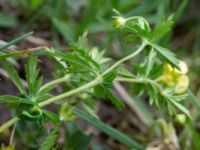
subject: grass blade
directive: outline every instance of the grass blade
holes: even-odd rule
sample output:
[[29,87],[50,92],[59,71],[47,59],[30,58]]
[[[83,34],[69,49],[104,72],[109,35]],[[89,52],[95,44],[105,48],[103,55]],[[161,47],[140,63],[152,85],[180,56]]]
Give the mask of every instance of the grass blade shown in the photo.
[[194,107],[196,107],[196,108],[200,114],[200,100],[195,96],[191,90],[188,90],[187,92],[189,96],[190,100]]
[[9,53],[3,54],[0,55],[0,60],[3,59],[5,59],[11,57],[20,56],[24,56],[30,53],[44,49],[44,47],[35,47],[37,48],[32,48],[24,50],[21,50]]
[[29,32],[29,33],[23,35],[16,38],[12,40],[6,44],[0,47],[0,51],[1,50],[5,49],[18,42],[24,39],[32,34],[33,34],[33,32]]
[[75,111],[75,112],[78,116],[92,125],[98,128],[105,133],[111,137],[124,144],[131,148],[134,148],[138,150],[144,150],[144,147],[139,144],[135,141],[126,135],[117,130],[110,126],[106,124],[105,124],[99,120],[85,113],[80,111],[80,110],[77,109],[73,111]]

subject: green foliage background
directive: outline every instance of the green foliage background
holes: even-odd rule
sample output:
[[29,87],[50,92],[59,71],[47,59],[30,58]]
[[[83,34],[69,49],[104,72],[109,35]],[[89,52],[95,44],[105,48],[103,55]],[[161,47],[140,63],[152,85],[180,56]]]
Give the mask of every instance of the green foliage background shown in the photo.
[[[128,42],[132,37],[126,39],[121,31],[117,33],[112,27],[112,22],[114,14],[112,10],[114,8],[120,11],[126,17],[139,15],[144,17],[149,22],[151,27],[155,27],[157,24],[171,15],[174,15],[172,30],[155,42],[169,49],[173,49],[176,54],[183,60],[187,62],[189,66],[189,74],[191,82],[190,86],[197,98],[189,91],[188,93],[192,96],[189,100],[184,102],[184,105],[189,108],[193,115],[192,120],[187,122],[184,126],[179,127],[178,139],[180,143],[181,148],[186,150],[191,147],[195,150],[200,148],[199,140],[200,136],[198,124],[199,123],[200,105],[198,98],[200,90],[199,86],[200,82],[198,75],[200,71],[200,50],[200,13],[198,13],[198,7],[200,4],[197,0],[122,0],[0,0],[0,5],[2,8],[0,12],[0,37],[2,40],[9,41],[18,36],[34,30],[34,36],[44,39],[51,42],[53,47],[57,49],[67,50],[67,46],[76,42],[79,36],[86,32],[88,33],[88,42],[91,47],[96,45],[101,49],[106,49],[106,55],[116,60],[128,55],[136,44],[129,44]],[[89,145],[96,150],[109,150],[109,144],[101,141],[99,145],[90,144],[93,135],[87,135],[80,130],[76,125],[66,123],[65,128],[71,131],[65,143],[62,147],[70,149],[87,149]],[[41,125],[38,129],[38,124],[32,124],[20,122],[17,129],[16,140],[20,141],[19,137],[23,137],[25,150],[28,146],[33,149],[37,149],[44,139],[43,135],[33,131],[36,129],[41,133],[47,134]],[[146,101],[137,100],[135,97],[134,104],[138,113],[142,115],[143,119],[157,126],[158,123],[151,118],[164,116],[166,120],[170,119],[165,111],[160,112],[156,112],[155,108],[150,108]],[[29,81],[29,96],[35,97],[36,92],[34,86],[41,86],[42,79],[37,79],[38,73],[34,74],[31,70],[36,70],[35,58],[30,58],[29,63],[33,63],[32,68],[26,67],[29,77],[31,74],[34,81]],[[4,63],[8,72],[14,75],[11,78],[22,94],[27,94],[22,85],[17,78],[16,72],[13,72],[12,66],[8,63]],[[48,149],[49,143],[53,142],[57,135],[57,128],[50,132],[42,146],[42,149]],[[152,140],[151,131],[146,133],[147,140],[142,133],[130,136],[145,144]],[[165,30],[169,30],[162,24],[157,32],[157,36]],[[129,87],[130,95],[138,94],[134,86]],[[100,129],[106,127],[100,123],[96,125]],[[22,103],[26,102],[23,97],[17,100]],[[110,132],[111,136],[116,136],[116,131]],[[10,101],[18,99],[15,97],[9,97]],[[76,112],[79,117],[84,118],[80,112]],[[87,121],[91,123],[93,118],[88,117]],[[59,72],[54,76],[60,76],[63,72]],[[77,68],[69,68],[75,72]],[[53,116],[47,114],[51,113],[46,111],[46,116]],[[50,118],[59,124],[55,118]],[[82,147],[74,147],[72,146],[83,145]],[[137,58],[136,62],[144,58]],[[90,65],[95,66],[91,60]],[[148,111],[153,112],[153,115],[149,114]],[[158,133],[161,138],[163,133]],[[44,94],[42,98],[49,96]],[[24,112],[24,116],[30,115]],[[11,56],[4,55],[3,58]],[[121,150],[127,148],[122,146]],[[33,102],[28,102],[31,106]],[[125,144],[135,144],[130,142]],[[74,79],[74,85],[77,79]],[[79,140],[75,141],[77,136]],[[123,43],[124,39],[127,43]],[[72,57],[76,57],[75,53]],[[147,98],[144,95],[143,99]],[[124,139],[122,134],[121,139]]]

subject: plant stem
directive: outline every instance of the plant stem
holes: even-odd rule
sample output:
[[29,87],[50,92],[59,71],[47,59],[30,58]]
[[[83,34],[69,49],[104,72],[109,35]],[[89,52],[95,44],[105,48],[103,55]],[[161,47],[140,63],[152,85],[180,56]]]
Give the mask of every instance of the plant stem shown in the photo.
[[13,118],[7,122],[0,126],[0,133],[4,131],[4,130],[8,128],[14,124],[21,119],[17,117],[15,117]]
[[57,84],[68,81],[70,79],[70,75],[68,75],[70,74],[66,75],[63,77],[52,81],[45,84],[41,87],[39,91],[41,91],[49,87],[50,86],[56,85]]
[[16,127],[17,124],[15,123],[12,130],[9,144],[10,145],[14,144],[13,143],[15,133]]
[[39,107],[43,107],[47,105],[57,101],[61,99],[66,98],[73,95],[78,93],[84,90],[95,86],[101,83],[102,83],[102,79],[100,78],[96,78],[96,79],[84,85],[79,87],[79,88],[74,89],[67,92],[54,97],[42,102],[38,104]]
[[103,76],[115,69],[117,67],[124,62],[134,57],[140,53],[144,48],[146,46],[146,42],[144,41],[143,41],[140,47],[133,53],[121,59],[114,64],[101,75]]
[[119,81],[126,82],[139,83],[144,83],[145,81],[145,79],[140,79],[126,78],[122,77],[118,77],[114,80],[117,81],[121,82]]
[[[67,92],[54,97],[42,102],[38,104],[39,107],[43,107],[57,101],[62,99],[65,98],[69,97],[80,92],[84,90],[95,86],[103,82],[102,77],[107,74],[113,70],[121,64],[126,61],[134,57],[140,53],[144,48],[147,44],[147,42],[145,41],[143,41],[141,46],[133,53],[121,59],[114,64],[102,74],[100,75],[95,79],[88,83],[75,89],[71,90]],[[14,124],[21,119],[17,117],[15,117],[13,118],[7,122],[0,126],[0,133]],[[40,91],[48,87],[48,86],[55,85],[57,84],[66,81],[70,77],[66,76],[48,83],[41,87]]]

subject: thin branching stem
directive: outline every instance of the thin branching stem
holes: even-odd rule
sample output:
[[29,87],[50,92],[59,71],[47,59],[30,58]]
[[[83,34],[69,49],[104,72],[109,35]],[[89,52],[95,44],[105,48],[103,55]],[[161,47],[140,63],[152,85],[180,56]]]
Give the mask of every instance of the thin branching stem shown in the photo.
[[17,123],[15,123],[12,130],[9,144],[10,145],[14,144],[13,143],[14,138],[15,134],[16,127]]
[[2,132],[13,125],[14,124],[20,120],[20,119],[21,118],[15,117],[13,118],[2,125],[0,127],[0,134]]
[[128,60],[129,60],[137,55],[145,48],[146,44],[145,40],[144,42],[142,42],[141,46],[133,53],[121,59],[114,64],[101,75],[103,76],[110,72],[123,63]]
[[41,91],[51,86],[56,85],[60,83],[68,81],[70,78],[70,74],[66,75],[63,77],[52,81],[45,84],[41,87],[39,91]]
[[[147,44],[147,42],[145,41],[143,41],[140,47],[133,53],[121,59],[114,64],[102,74],[100,75],[95,79],[86,84],[79,87],[75,89],[71,90],[67,92],[51,98],[46,100],[46,101],[41,102],[37,105],[40,107],[43,107],[52,103],[68,97],[72,96],[85,90],[89,88],[91,88],[100,84],[103,83],[103,76],[114,70],[116,68],[121,64],[129,60],[137,55],[144,49]],[[48,83],[41,87],[40,91],[48,87],[49,86],[58,84],[62,82],[64,82],[70,78],[69,76],[65,76],[61,78],[60,78]],[[8,128],[20,120],[20,118],[16,117],[13,118],[2,125],[0,127],[0,133],[4,131],[4,130]]]
[[79,87],[79,88],[74,89],[67,92],[54,97],[42,102],[38,104],[39,107],[43,107],[59,100],[69,97],[82,91],[95,86],[101,83],[102,83],[102,79],[98,78],[84,85]]

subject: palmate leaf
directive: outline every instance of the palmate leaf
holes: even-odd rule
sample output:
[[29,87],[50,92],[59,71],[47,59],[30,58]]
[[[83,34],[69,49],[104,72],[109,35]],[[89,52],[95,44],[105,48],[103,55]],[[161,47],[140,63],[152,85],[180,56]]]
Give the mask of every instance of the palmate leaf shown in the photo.
[[37,61],[38,61],[37,57],[32,55],[31,53],[28,57],[28,63],[29,64],[25,65],[26,74],[26,78],[28,86],[29,92],[29,96],[32,97],[36,96],[37,92],[40,88],[43,82],[43,77],[39,77],[38,79],[39,73],[39,69],[37,69]]
[[46,138],[44,142],[42,144],[39,150],[51,150],[54,146],[58,137],[59,133],[59,127],[56,127],[56,128],[52,130]]
[[167,49],[156,44],[152,44],[154,43],[150,44],[153,48],[154,47],[157,52],[164,58],[173,66],[177,68],[179,68],[178,63],[179,65],[179,60],[177,59],[175,54]]
[[9,75],[9,77],[10,77],[12,81],[16,86],[19,90],[21,94],[26,95],[26,90],[22,83],[22,82],[17,72],[13,66],[12,64],[7,61],[3,61],[3,64],[7,71]]
[[87,40],[87,32],[84,32],[80,37],[79,35],[78,41],[74,44],[71,45],[71,47],[75,47],[76,49],[80,49],[86,51],[84,52],[89,52],[90,48]]
[[150,40],[153,40],[158,39],[170,31],[172,26],[174,22],[173,20],[173,16],[171,15],[166,19],[168,20],[162,20],[155,28],[152,32],[152,34],[150,34],[151,38],[150,36]]
[[99,69],[99,65],[97,64],[96,60],[93,60],[92,56],[90,54],[90,47],[87,40],[86,35],[87,37],[87,32],[85,32],[82,34],[83,35],[79,37],[77,42],[75,44],[71,44],[70,47],[70,49],[72,49],[74,54],[78,55],[80,59],[84,60],[85,61],[89,64],[89,66],[95,69]]
[[74,51],[71,53],[65,53],[50,49],[45,52],[52,57],[58,57],[62,59],[62,61],[67,63],[67,68],[70,73],[85,72],[93,72],[94,70],[98,71],[100,67],[99,66],[86,52],[82,51]]
[[100,129],[100,130],[108,135],[121,143],[126,145],[127,146],[131,148],[133,148],[137,150],[144,150],[143,146],[142,146],[132,139],[126,135],[117,130],[112,127],[108,125],[103,123],[102,121],[91,116],[77,109],[74,110],[77,115],[81,118],[86,121],[90,124]]
[[182,105],[178,102],[168,97],[168,101],[169,99],[171,103],[175,106],[181,111],[187,115],[188,117],[192,118],[190,114],[189,110],[188,110]]
[[5,104],[14,103],[19,103],[28,104],[35,105],[35,102],[29,100],[29,99],[17,97],[18,96],[3,95],[5,96],[0,96],[0,103],[7,103]]

